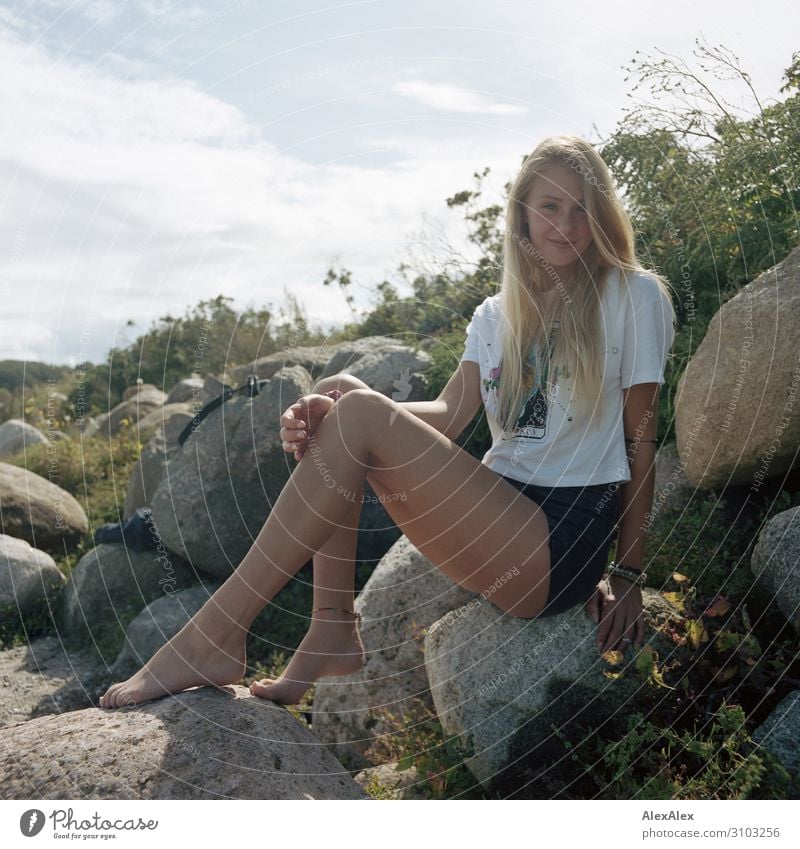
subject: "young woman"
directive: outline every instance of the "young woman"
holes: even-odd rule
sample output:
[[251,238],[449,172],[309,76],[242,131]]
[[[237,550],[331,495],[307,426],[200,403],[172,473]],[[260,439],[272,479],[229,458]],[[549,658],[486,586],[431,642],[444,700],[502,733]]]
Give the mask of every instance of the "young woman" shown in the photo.
[[[299,461],[250,550],[234,572],[184,628],[129,680],[112,685],[100,699],[103,708],[130,705],[198,685],[220,686],[241,680],[246,671],[245,640],[254,617],[313,555],[314,601],[310,628],[283,675],[251,684],[254,695],[286,704],[296,703],[317,678],[354,673],[364,661],[354,604],[354,555],[365,479],[408,539],[453,581],[485,597],[505,613],[526,618],[552,615],[582,604],[598,624],[598,649],[624,648],[643,639],[641,583],[646,515],[652,505],[658,392],[673,334],[674,312],[665,280],[642,269],[635,254],[633,232],[604,162],[591,145],[575,136],[545,139],[525,161],[508,198],[501,291],[478,306],[467,328],[466,349],[458,367],[436,401],[397,403],[345,374],[324,379],[281,416],[282,447]],[[484,403],[494,443],[480,462],[453,443]],[[616,530],[616,560],[608,582],[601,580]]]

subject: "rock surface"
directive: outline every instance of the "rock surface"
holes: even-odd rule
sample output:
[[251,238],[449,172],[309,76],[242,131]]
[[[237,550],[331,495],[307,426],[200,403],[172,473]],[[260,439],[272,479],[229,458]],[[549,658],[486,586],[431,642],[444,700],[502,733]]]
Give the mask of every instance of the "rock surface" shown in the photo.
[[152,499],[153,516],[166,547],[184,557],[211,577],[228,577],[248,551],[292,471],[292,461],[283,450],[277,435],[280,414],[299,396],[308,392],[310,379],[305,371],[296,367],[282,371],[253,398],[238,394],[208,415],[170,463],[168,479],[163,479]]
[[397,401],[427,400],[427,383],[423,375],[431,363],[431,358],[424,350],[415,351],[407,345],[386,337],[370,337],[340,344],[319,377],[323,378],[340,373],[350,374],[362,380],[372,389]]
[[[596,626],[579,606],[561,615],[536,619],[523,619],[506,614],[482,599],[478,604],[450,612],[429,629],[425,641],[425,662],[437,715],[446,734],[457,735],[468,754],[464,763],[485,787],[505,794],[527,785],[566,753],[553,727],[570,739],[573,723],[597,728],[605,721],[621,717],[619,706],[627,703],[626,715],[642,682],[633,669],[635,652],[629,651],[623,665],[612,666],[596,652]],[[656,592],[645,589],[643,598],[647,623],[670,607]],[[675,647],[649,628],[645,630],[647,643],[663,658]],[[615,679],[606,674],[619,672],[627,673]]]
[[31,546],[27,541],[14,538],[5,534],[0,534],[0,612],[5,608],[11,608],[23,616],[55,601],[66,582],[66,578],[50,555]]
[[796,631],[800,632],[800,571],[797,566],[800,561],[800,507],[795,507],[774,516],[762,530],[754,547],[751,559],[751,570],[756,578],[763,586],[792,625]]
[[15,647],[0,651],[0,727],[36,717],[61,713],[92,706],[95,687],[97,659],[93,652],[85,650],[67,651],[58,636],[45,636],[31,641],[27,646]]
[[252,696],[245,687],[233,686],[222,688],[199,688],[123,710],[86,709],[58,716],[40,718],[5,727],[0,752],[0,773],[4,775],[1,794],[4,799],[358,799],[368,798],[334,756],[286,708]]
[[127,622],[156,598],[187,587],[198,581],[198,577],[189,565],[174,555],[167,552],[152,551],[136,552],[121,544],[106,544],[97,546],[82,557],[72,571],[64,592],[62,621],[64,635],[71,638],[83,638],[88,630],[94,640],[103,643],[120,627],[120,621]]
[[175,403],[192,403],[201,406],[200,399],[204,381],[200,378],[187,378],[179,381],[172,387],[168,395],[165,403],[168,405]]
[[695,486],[716,490],[730,484],[750,484],[781,475],[797,462],[797,447],[800,442],[800,370],[797,363],[797,339],[800,334],[800,246],[777,265],[765,271],[722,306],[711,321],[705,335],[682,375],[676,395],[676,432],[678,452],[685,465],[686,476]]
[[755,730],[752,736],[753,740],[776,757],[791,776],[796,776],[800,771],[800,690],[795,690],[783,699],[764,723]]
[[38,444],[48,444],[48,438],[36,428],[21,419],[9,419],[0,426],[0,457],[14,454],[23,450],[27,447]]
[[[123,518],[129,519],[137,508],[149,506],[156,491],[165,476],[168,463],[181,449],[178,438],[182,430],[194,417],[193,413],[184,409],[188,405],[174,405],[181,407],[181,411],[172,413],[166,420],[163,426],[159,427],[144,447],[132,470],[127,489]],[[169,406],[165,406],[162,410],[167,410]],[[161,411],[157,410],[155,416]]]
[[363,753],[375,737],[389,730],[387,723],[375,714],[374,708],[382,708],[399,717],[415,698],[422,699],[426,705],[432,706],[423,656],[423,630],[448,612],[480,598],[457,585],[430,563],[405,536],[401,536],[381,560],[356,600],[356,608],[362,615],[361,633],[367,660],[360,671],[351,675],[318,681],[315,688],[312,725],[315,735],[330,744],[337,757],[353,768],[364,765]]
[[64,548],[73,546],[88,529],[88,519],[82,507],[73,496],[50,481],[23,468],[0,462],[0,508],[2,512],[3,532],[19,539],[23,539],[40,549],[63,552]]

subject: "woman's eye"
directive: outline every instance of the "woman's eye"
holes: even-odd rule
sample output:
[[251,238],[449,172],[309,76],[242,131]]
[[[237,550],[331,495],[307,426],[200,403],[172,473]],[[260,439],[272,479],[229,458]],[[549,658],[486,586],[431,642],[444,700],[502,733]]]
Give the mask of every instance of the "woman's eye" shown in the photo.
[[576,211],[580,213],[584,213],[584,215],[587,211],[585,207],[578,206],[580,207],[576,207]]
[[546,209],[555,209],[556,207],[556,205],[552,203],[547,203],[549,204],[545,204],[544,207]]

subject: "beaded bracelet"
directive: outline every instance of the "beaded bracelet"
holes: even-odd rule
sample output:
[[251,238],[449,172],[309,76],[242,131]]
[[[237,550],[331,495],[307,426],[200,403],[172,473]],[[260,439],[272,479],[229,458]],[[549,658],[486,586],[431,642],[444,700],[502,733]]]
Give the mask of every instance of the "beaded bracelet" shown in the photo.
[[646,581],[647,576],[644,571],[620,564],[612,561],[607,570],[609,576],[616,575],[622,578],[640,586],[644,586]]
[[629,438],[625,437],[625,442],[650,442],[658,444],[662,441],[658,438],[646,440],[637,438]]

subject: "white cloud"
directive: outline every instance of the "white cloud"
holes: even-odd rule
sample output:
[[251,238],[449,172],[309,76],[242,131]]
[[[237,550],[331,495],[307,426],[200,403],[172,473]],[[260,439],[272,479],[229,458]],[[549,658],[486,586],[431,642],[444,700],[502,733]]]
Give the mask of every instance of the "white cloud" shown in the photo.
[[435,83],[420,79],[400,82],[392,86],[392,91],[403,96],[417,101],[428,107],[445,111],[463,113],[478,113],[500,115],[519,115],[528,112],[527,107],[517,104],[496,102],[475,91],[449,84]]
[[[241,305],[279,305],[286,286],[299,297],[313,321],[341,320],[349,316],[337,290],[320,285],[334,259],[353,271],[357,300],[366,305],[371,285],[395,271],[426,214],[443,218],[443,235],[454,243],[464,243],[460,213],[446,211],[444,198],[470,185],[473,171],[486,163],[513,161],[508,141],[477,153],[445,143],[407,151],[393,167],[372,167],[335,161],[316,166],[267,144],[241,111],[186,81],[161,79],[121,79],[86,64],[51,57],[42,46],[17,41],[7,33],[0,38],[6,84],[0,87],[0,109],[6,120],[0,139],[0,180],[6,189],[3,205],[5,227],[0,228],[0,277],[6,290],[2,356],[22,356],[59,362],[101,358],[119,339],[129,317],[140,327],[167,313],[178,315],[201,299],[224,293]],[[88,343],[79,341],[89,318],[93,328]]]

